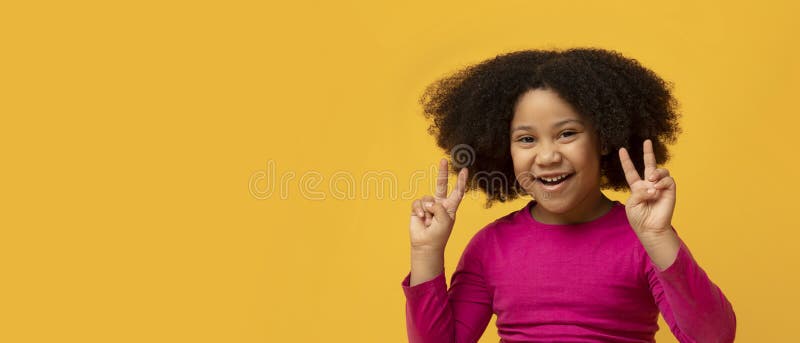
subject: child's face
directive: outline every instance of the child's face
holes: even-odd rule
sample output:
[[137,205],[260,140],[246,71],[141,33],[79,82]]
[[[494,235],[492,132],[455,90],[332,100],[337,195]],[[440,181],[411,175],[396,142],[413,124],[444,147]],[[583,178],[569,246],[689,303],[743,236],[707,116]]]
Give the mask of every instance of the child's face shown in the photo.
[[[598,138],[590,122],[575,112],[573,108],[552,90],[537,89],[523,93],[516,106],[510,129],[510,149],[517,180],[527,193],[533,196],[542,209],[553,214],[568,214],[593,209],[602,194],[599,187],[600,177]],[[541,176],[557,178],[562,175],[567,175],[566,179],[551,181],[542,180]]]

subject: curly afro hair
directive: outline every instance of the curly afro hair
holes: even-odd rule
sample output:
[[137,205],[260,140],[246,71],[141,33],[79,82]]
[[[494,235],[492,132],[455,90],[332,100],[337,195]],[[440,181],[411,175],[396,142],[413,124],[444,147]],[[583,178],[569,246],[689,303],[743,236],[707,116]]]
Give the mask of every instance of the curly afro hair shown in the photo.
[[[641,156],[643,141],[651,138],[657,163],[662,164],[671,158],[665,144],[674,143],[681,130],[678,124],[677,102],[671,93],[672,85],[641,65],[634,59],[627,58],[617,52],[596,48],[574,48],[565,50],[525,50],[506,53],[465,68],[436,81],[426,88],[420,100],[426,118],[432,121],[427,132],[435,136],[437,145],[449,153],[452,161],[451,172],[455,174],[463,167],[468,167],[471,177],[466,187],[470,190],[480,188],[487,196],[486,209],[495,201],[506,202],[526,193],[515,177],[510,151],[510,125],[518,98],[531,89],[551,89],[592,123],[606,152],[614,152],[625,146],[631,156]],[[617,152],[600,155],[601,189],[628,190]],[[643,175],[643,160],[633,158],[636,169]],[[485,177],[502,182],[485,181]]]

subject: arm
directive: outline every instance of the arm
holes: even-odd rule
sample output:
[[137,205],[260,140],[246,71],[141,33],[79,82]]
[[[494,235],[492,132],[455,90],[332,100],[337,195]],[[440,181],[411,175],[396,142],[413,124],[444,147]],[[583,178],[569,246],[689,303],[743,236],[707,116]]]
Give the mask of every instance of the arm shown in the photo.
[[[482,265],[475,255],[477,242],[474,236],[467,246],[452,276],[450,290],[447,289],[444,268],[434,268],[429,265],[424,270],[440,270],[432,279],[424,281],[428,278],[421,276],[418,284],[411,286],[412,277],[417,282],[415,263],[421,260],[419,255],[412,254],[412,272],[405,277],[401,284],[406,298],[406,320],[409,343],[433,342],[438,343],[452,343],[477,342],[487,327],[492,315],[492,296],[483,277]],[[434,257],[433,262],[439,258]]]
[[643,143],[644,179],[641,178],[625,147],[619,149],[620,161],[632,194],[626,203],[626,212],[630,225],[640,240],[646,252],[646,273],[652,294],[661,312],[679,342],[732,342],[735,336],[736,320],[732,307],[719,288],[713,284],[706,274],[695,261],[671,225],[676,199],[676,185],[668,170],[658,167],[651,139],[646,139]]
[[[673,234],[660,243],[642,241],[648,256],[646,272],[652,294],[661,312],[675,337],[682,343],[697,342],[733,342],[736,331],[736,317],[731,304],[717,286],[712,282],[704,271],[696,262],[686,246],[674,230],[670,230]],[[655,261],[664,260],[664,256],[674,256],[674,261],[667,263],[664,269]],[[676,253],[667,248],[676,245],[678,248]],[[665,247],[659,251],[658,246]]]

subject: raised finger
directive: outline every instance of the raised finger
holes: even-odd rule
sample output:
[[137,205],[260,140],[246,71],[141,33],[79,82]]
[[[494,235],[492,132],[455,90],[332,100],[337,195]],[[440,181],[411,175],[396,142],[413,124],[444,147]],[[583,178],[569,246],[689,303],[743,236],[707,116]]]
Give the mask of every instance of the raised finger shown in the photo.
[[435,197],[442,199],[447,196],[448,169],[448,163],[447,159],[443,158],[440,161],[436,184]]
[[641,179],[626,149],[624,148],[620,148],[619,153],[619,157],[625,176],[626,180],[629,185],[634,185],[633,184]]
[[456,207],[459,205],[465,193],[466,187],[466,183],[468,178],[469,170],[466,168],[462,168],[459,172],[456,185],[451,193],[448,198],[449,205]]
[[645,165],[644,173],[645,178],[649,178],[652,172],[656,170],[657,166],[655,155],[653,151],[652,141],[650,139],[646,139],[643,144],[643,149],[644,167]]

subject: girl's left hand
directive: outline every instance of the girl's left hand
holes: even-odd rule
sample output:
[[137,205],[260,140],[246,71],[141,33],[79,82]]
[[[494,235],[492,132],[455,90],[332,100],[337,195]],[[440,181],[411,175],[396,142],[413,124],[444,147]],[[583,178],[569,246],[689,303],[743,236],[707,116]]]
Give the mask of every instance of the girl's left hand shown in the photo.
[[671,222],[676,200],[676,187],[674,179],[670,176],[667,169],[657,167],[655,156],[653,152],[652,142],[648,139],[644,141],[643,153],[644,157],[644,179],[641,179],[625,148],[620,148],[619,155],[624,172],[632,194],[626,203],[626,212],[631,226],[639,237],[655,237],[672,230]]

